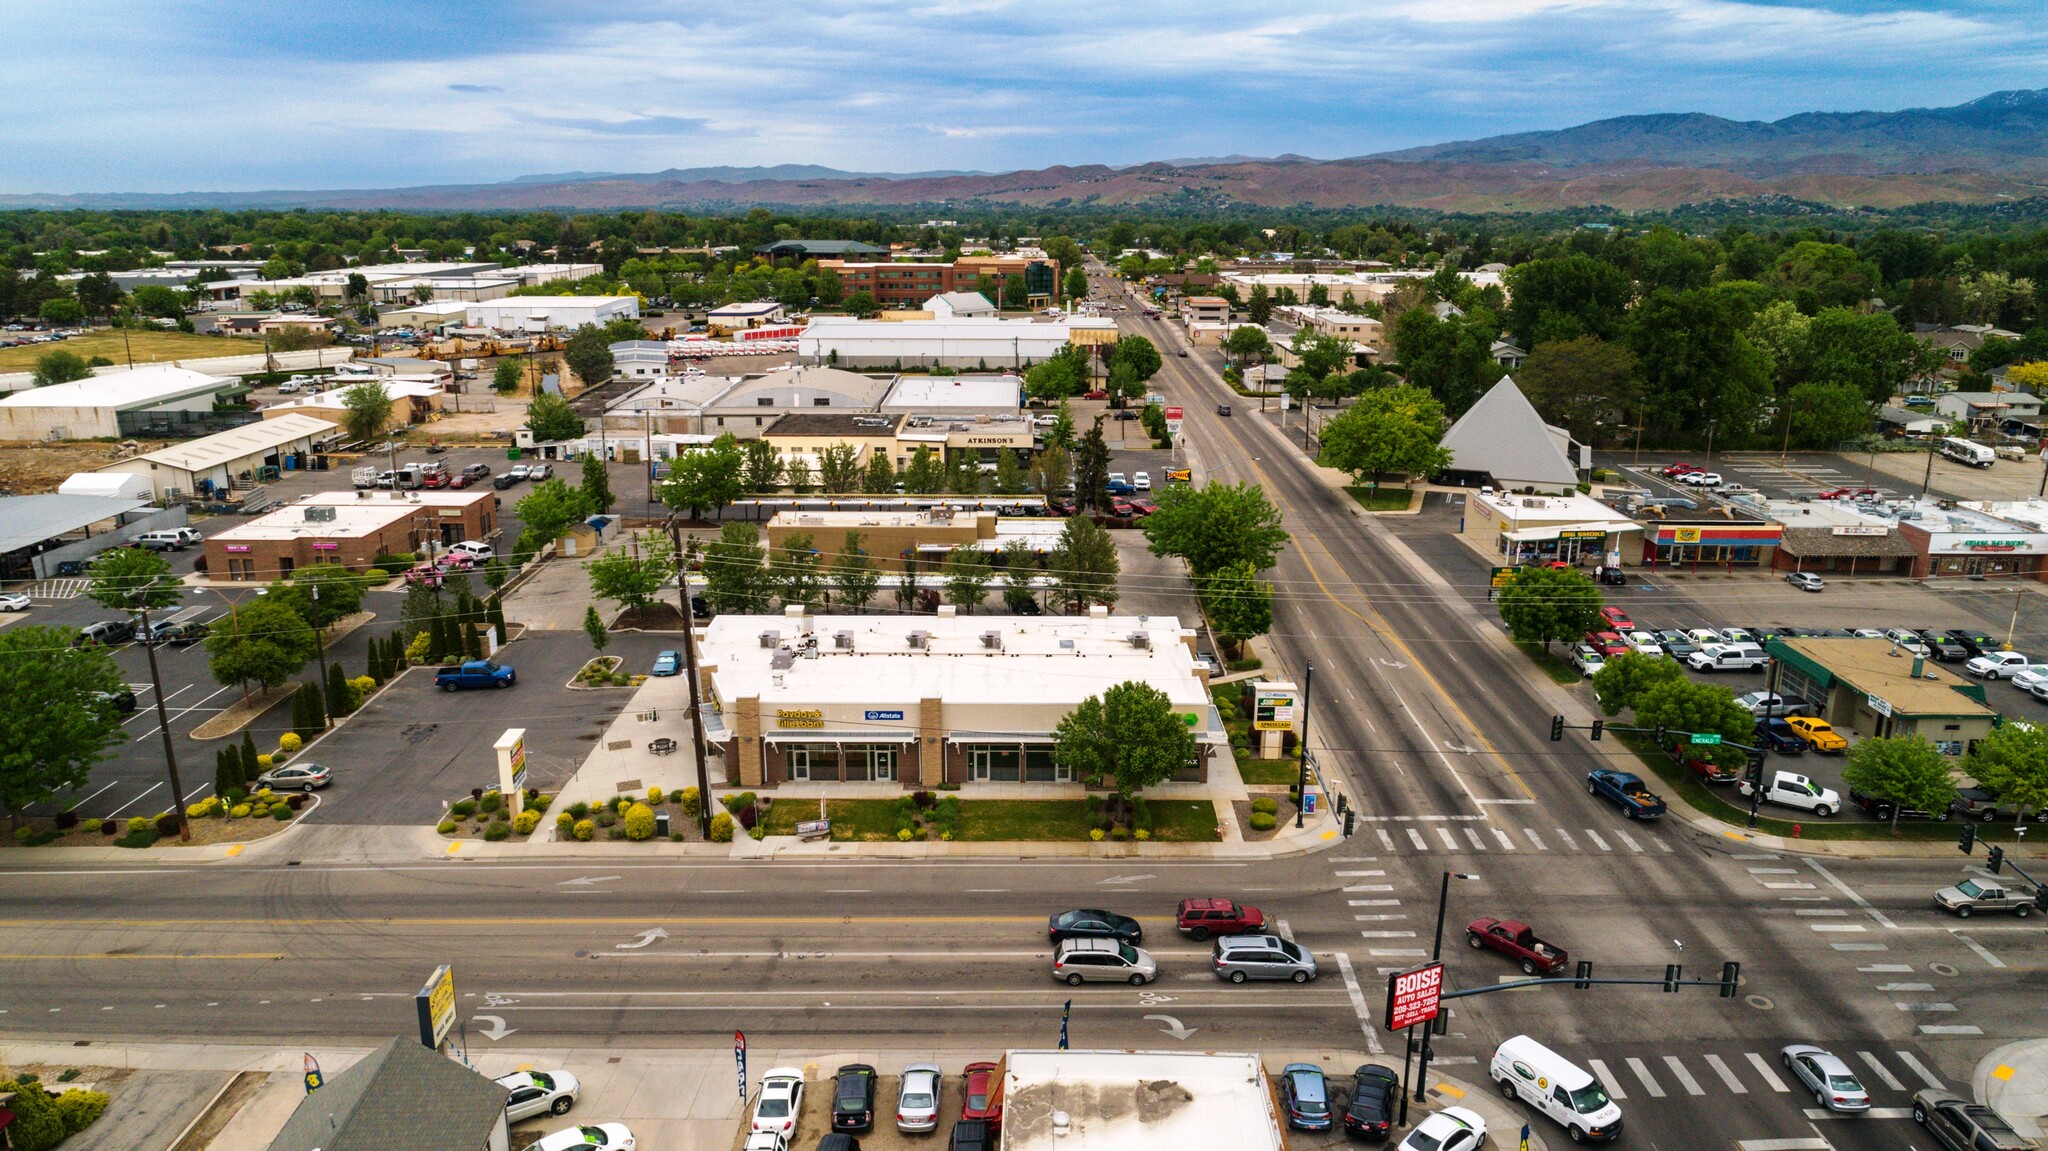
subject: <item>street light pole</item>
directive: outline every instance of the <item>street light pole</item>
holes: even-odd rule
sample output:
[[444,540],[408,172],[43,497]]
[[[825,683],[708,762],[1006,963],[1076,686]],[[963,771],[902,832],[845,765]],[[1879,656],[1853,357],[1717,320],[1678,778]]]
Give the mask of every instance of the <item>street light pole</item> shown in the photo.
[[[1432,962],[1440,962],[1450,882],[1453,878],[1468,880],[1477,879],[1478,875],[1445,871],[1442,876],[1439,905],[1432,956]],[[1419,1103],[1426,1101],[1425,1087],[1427,1080],[1427,1069],[1432,1051],[1429,1039],[1430,1027],[1425,1024],[1415,1084],[1414,1100]]]
[[679,605],[685,626],[684,664],[687,680],[691,729],[698,781],[700,833],[708,839],[712,799],[708,778],[695,645],[694,615],[690,601],[681,535],[680,522],[672,516],[668,521],[678,587]]
[[1308,782],[1308,750],[1307,746],[1309,694],[1312,685],[1313,661],[1305,663],[1302,688],[1301,723],[1298,738],[1299,768],[1299,783],[1296,799],[1296,827],[1304,827],[1304,805],[1306,801]]
[[155,649],[156,644],[151,636],[150,610],[146,605],[138,608],[143,632],[143,643],[147,659],[174,807],[181,842],[189,842],[191,838],[184,791],[175,755],[174,741],[168,718]]

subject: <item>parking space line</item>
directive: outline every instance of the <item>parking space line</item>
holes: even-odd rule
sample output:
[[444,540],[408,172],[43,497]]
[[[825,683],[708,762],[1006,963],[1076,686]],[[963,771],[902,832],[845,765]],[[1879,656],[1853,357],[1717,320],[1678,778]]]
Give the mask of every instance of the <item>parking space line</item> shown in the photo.
[[152,792],[163,786],[161,782],[152,785],[121,806],[115,809],[104,818],[111,819],[140,801]]

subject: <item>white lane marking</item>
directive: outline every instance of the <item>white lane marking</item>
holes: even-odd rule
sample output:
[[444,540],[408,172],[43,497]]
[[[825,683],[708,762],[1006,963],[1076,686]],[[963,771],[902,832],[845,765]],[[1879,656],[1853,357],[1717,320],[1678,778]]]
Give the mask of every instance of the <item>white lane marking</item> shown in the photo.
[[1418,830],[1412,827],[1405,829],[1416,850],[1425,851],[1429,849],[1428,845]]
[[1591,829],[1584,829],[1583,834],[1589,838],[1601,851],[1606,852],[1613,850],[1598,833]]
[[1859,893],[1855,891],[1814,859],[1806,859],[1809,868],[1819,875],[1863,910],[1876,922],[1888,929],[1896,929],[1897,925],[1876,908]]
[[2008,965],[1969,936],[1951,931],[1955,938],[1962,942],[1990,966],[1996,968],[2004,968]]
[[1812,923],[1808,925],[1811,931],[1823,933],[1865,933],[1868,929],[1866,925],[1858,924]]
[[1455,836],[1450,828],[1440,826],[1435,829],[1443,841],[1447,850],[1455,852],[1460,848]]
[[1378,957],[1420,957],[1428,955],[1428,950],[1419,949],[1369,949],[1369,954]]
[[1876,989],[1883,992],[1901,993],[1906,992],[1927,992],[1933,990],[1933,985],[1929,983],[1903,982],[1876,984]]
[[1370,1009],[1347,953],[1337,952],[1335,958],[1346,986],[1348,996],[1371,1053],[1384,1054],[1383,1048],[1377,1036],[1375,1024],[1371,1016]]
[[1628,1057],[1624,1060],[1631,1070],[1642,1083],[1645,1089],[1652,1097],[1659,1098],[1665,1097],[1666,1093],[1651,1075],[1649,1070],[1640,1058]]
[[1747,1088],[1718,1055],[1709,1053],[1702,1056],[1732,1094],[1748,1094]]
[[1289,922],[1283,918],[1276,920],[1277,933],[1280,937],[1289,942],[1294,942],[1294,937]]
[[1641,853],[1643,849],[1625,830],[1617,829],[1613,833],[1634,852]]
[[1574,851],[1578,850],[1576,844],[1569,833],[1562,826],[1554,829],[1556,833],[1565,844],[1567,849]]
[[1491,831],[1504,851],[1509,851],[1517,850],[1514,840],[1505,830],[1498,828],[1492,828]]
[[1379,837],[1382,841],[1384,850],[1391,852],[1396,851],[1396,846],[1390,833],[1385,829],[1376,829]]
[[1864,973],[1908,973],[1916,970],[1912,964],[1872,964],[1874,965],[1858,966],[1857,971]]
[[1872,1053],[1868,1051],[1858,1051],[1858,1056],[1872,1072],[1885,1086],[1894,1091],[1905,1091],[1904,1084]]
[[1352,857],[1334,857],[1329,862],[1344,864],[1377,862],[1380,858],[1376,856],[1365,856],[1361,857],[1356,856]]
[[1801,896],[1786,895],[1777,897],[1782,902],[1830,902],[1833,897],[1825,895]]
[[1337,871],[1333,873],[1335,877],[1343,878],[1350,877],[1383,877],[1386,873],[1384,869],[1377,870],[1351,870]]
[[1348,900],[1347,905],[1354,907],[1370,907],[1399,906],[1402,902],[1398,899],[1364,899],[1360,900]]
[[1785,881],[1781,882],[1761,882],[1764,888],[1774,890],[1813,890],[1815,885],[1808,883],[1796,881]]
[[1945,1090],[1943,1082],[1918,1060],[1912,1053],[1905,1051],[1895,1051],[1894,1055],[1906,1066],[1916,1074],[1928,1088],[1935,1090]]
[[1377,885],[1355,885],[1347,886],[1341,889],[1345,892],[1388,892],[1395,888],[1390,884],[1379,884]]
[[1783,858],[1779,855],[1774,853],[1735,853],[1731,858],[1738,860],[1777,860]]
[[1839,1120],[1846,1119],[1858,1121],[1877,1120],[1896,1120],[1909,1119],[1912,1113],[1910,1108],[1892,1108],[1872,1107],[1862,1112],[1850,1113],[1840,1113],[1821,1108],[1808,1108],[1803,1111],[1804,1116],[1811,1120]]
[[1666,1056],[1662,1057],[1667,1066],[1677,1078],[1689,1095],[1698,1096],[1706,1094],[1703,1089],[1676,1056]]
[[1935,1013],[1950,1013],[1958,1010],[1954,1004],[1943,1002],[1895,1002],[1895,1006],[1901,1011],[1910,1012]]
[[1524,827],[1522,830],[1524,834],[1530,841],[1537,850],[1549,850],[1534,828]]
[[1833,1146],[1827,1140],[1819,1138],[1788,1138],[1786,1139],[1760,1139],[1738,1141],[1738,1151],[1833,1151]]
[[1888,945],[1871,943],[1834,943],[1830,945],[1834,950],[1844,952],[1883,952],[1889,950]]
[[1797,868],[1755,867],[1749,867],[1748,872],[1752,874],[1797,874]]
[[1762,1079],[1775,1091],[1781,1093],[1789,1092],[1789,1088],[1779,1077],[1773,1068],[1758,1053],[1748,1052],[1744,1055]]
[[1618,1101],[1625,1100],[1628,1096],[1602,1060],[1590,1058],[1587,1062],[1611,1098]]
[[1669,854],[1673,853],[1673,848],[1663,838],[1659,838],[1652,841],[1662,852]]
[[1489,798],[1474,801],[1481,805],[1532,805],[1537,801],[1529,798]]
[[1416,931],[1388,930],[1360,931],[1362,937],[1372,939],[1416,938]]
[[1406,920],[1408,916],[1404,914],[1358,914],[1353,917],[1354,921],[1365,922],[1381,922]]
[[1463,829],[1474,851],[1482,852],[1488,849],[1475,829],[1468,827]]
[[1845,917],[1848,913],[1846,909],[1795,909],[1795,915],[1801,917]]

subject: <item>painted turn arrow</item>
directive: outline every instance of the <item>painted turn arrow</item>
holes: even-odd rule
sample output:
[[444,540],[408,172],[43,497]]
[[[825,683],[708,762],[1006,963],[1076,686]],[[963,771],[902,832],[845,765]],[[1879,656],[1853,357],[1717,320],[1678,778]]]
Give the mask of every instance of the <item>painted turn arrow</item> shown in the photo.
[[1132,883],[1155,878],[1151,873],[1141,875],[1130,875],[1118,876],[1097,880],[1097,885],[1121,884]]
[[472,1023],[482,1024],[488,1022],[488,1027],[479,1026],[478,1032],[486,1038],[494,1041],[502,1039],[517,1030],[506,1027],[505,1020],[501,1017],[490,1015],[476,1015],[471,1018]]
[[644,948],[652,944],[655,940],[669,938],[668,932],[658,927],[639,933],[635,942],[615,944],[615,949],[637,949]]
[[1162,1029],[1163,1033],[1168,1034],[1179,1040],[1187,1040],[1197,1029],[1185,1028],[1177,1018],[1169,1015],[1145,1015],[1143,1019],[1160,1021],[1168,1025]]
[[580,877],[558,882],[557,886],[576,886],[587,887],[594,884],[621,879],[616,875],[593,877]]

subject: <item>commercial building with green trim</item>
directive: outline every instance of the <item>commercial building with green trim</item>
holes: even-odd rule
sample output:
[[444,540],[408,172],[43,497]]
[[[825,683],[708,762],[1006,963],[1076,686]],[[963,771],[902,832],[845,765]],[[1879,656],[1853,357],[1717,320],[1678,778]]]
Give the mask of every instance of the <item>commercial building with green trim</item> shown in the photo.
[[1765,647],[1775,660],[1775,691],[1789,699],[1804,700],[1835,727],[1867,736],[1922,736],[1948,756],[1963,757],[1975,741],[1988,735],[2000,718],[1986,702],[1983,684],[1962,679],[1881,639],[1774,638]]

